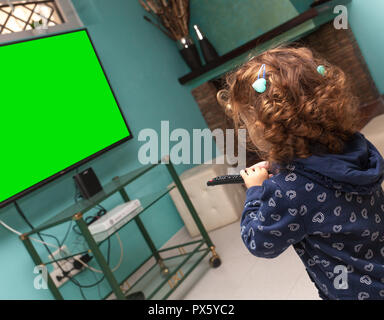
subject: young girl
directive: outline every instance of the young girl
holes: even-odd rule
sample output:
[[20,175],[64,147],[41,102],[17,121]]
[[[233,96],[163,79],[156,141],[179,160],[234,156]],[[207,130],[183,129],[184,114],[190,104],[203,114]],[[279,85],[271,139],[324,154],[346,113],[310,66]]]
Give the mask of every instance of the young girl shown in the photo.
[[305,265],[309,275],[319,291],[320,297],[324,299],[384,299],[384,195],[381,185],[383,179],[384,161],[376,148],[357,131],[357,103],[347,83],[345,74],[339,68],[316,56],[307,48],[280,47],[265,52],[246,63],[227,77],[227,89],[219,92],[219,98],[230,111],[237,127],[246,127],[250,140],[267,162],[257,164],[240,172],[247,187],[247,197],[241,221],[241,236],[248,250],[255,256],[266,258],[275,258],[292,245]]

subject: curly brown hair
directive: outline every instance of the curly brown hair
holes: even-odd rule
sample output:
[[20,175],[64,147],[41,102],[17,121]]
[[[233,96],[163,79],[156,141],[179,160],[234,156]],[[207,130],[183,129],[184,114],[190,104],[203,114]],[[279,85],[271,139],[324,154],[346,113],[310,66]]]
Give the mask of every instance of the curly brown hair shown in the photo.
[[[341,153],[345,143],[353,133],[357,132],[357,98],[353,95],[344,72],[338,67],[329,63],[307,47],[281,46],[265,52],[253,58],[226,77],[226,87],[218,93],[218,100],[229,112],[235,123],[235,129],[246,127],[251,149],[259,153],[263,159],[276,163],[288,163],[295,158],[306,158],[320,150],[330,153]],[[266,67],[267,90],[262,93],[257,93],[252,86],[263,63]],[[323,65],[326,69],[324,76],[317,72],[318,65]]]

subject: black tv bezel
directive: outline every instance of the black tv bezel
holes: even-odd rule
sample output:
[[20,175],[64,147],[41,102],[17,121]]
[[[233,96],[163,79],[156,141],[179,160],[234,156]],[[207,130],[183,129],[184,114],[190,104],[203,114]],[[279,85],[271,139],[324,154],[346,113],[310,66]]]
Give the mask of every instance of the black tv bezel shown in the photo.
[[87,28],[78,29],[57,33],[52,33],[27,39],[19,40],[0,44],[0,47],[2,47],[46,38],[63,35],[71,33],[81,32],[85,31],[95,53],[104,75],[118,107],[121,115],[128,130],[129,136],[118,141],[111,145],[68,167],[45,179],[22,191],[0,202],[0,209],[5,207],[11,204],[30,193],[37,190],[42,187],[75,169],[94,159],[129,140],[133,138],[133,136],[123,112],[113,89],[111,85],[102,63]]

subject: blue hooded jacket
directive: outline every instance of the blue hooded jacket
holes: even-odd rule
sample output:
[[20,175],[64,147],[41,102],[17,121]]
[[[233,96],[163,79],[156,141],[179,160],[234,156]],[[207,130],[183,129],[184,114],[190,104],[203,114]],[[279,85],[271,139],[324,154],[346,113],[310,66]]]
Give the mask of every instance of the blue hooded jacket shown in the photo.
[[343,154],[332,154],[314,155],[304,159],[297,159],[259,186],[249,187],[241,222],[241,236],[246,246],[251,253],[259,257],[270,258],[276,257],[292,245],[303,262],[311,279],[319,290],[320,297],[324,299],[384,299],[384,193],[381,186],[383,180],[384,160],[376,148],[361,133],[356,133],[346,145]]

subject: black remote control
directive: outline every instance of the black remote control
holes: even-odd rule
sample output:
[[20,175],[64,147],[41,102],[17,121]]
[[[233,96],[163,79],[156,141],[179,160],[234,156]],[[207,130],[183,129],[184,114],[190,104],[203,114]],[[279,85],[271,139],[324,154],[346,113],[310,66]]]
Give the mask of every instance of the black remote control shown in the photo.
[[224,184],[237,184],[244,183],[244,181],[241,175],[223,175],[225,176],[220,176],[213,179],[207,182],[207,186],[212,186]]

